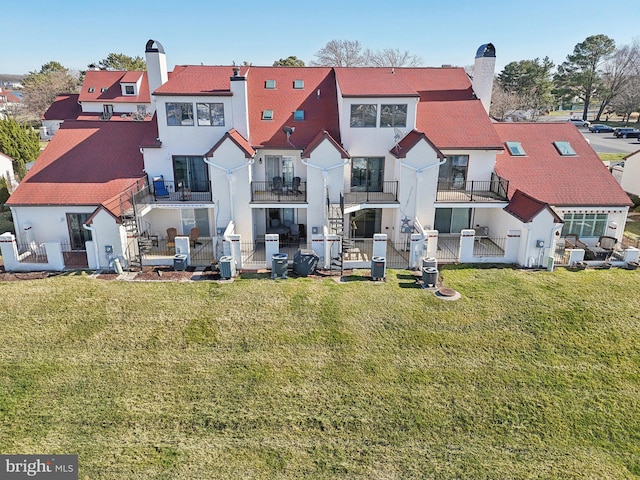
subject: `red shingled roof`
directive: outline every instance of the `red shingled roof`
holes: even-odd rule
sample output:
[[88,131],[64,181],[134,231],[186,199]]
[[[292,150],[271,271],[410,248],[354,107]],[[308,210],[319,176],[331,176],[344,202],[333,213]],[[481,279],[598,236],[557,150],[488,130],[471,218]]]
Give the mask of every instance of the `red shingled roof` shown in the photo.
[[[152,126],[152,122],[95,122],[65,121],[7,203],[14,206],[25,205],[81,205],[98,206],[103,205],[144,177],[142,156],[138,148],[147,130]],[[112,211],[116,205],[106,205]]]
[[381,68],[353,68],[339,67],[334,69],[342,97],[419,97],[419,93],[402,79],[403,74],[397,75],[394,73],[402,69],[393,69],[389,67]]
[[244,152],[246,158],[251,158],[255,155],[255,151],[244,137],[232,127],[205,155],[207,157],[213,157],[215,152],[219,147],[226,139],[230,139],[234,143]]
[[[187,66],[176,66],[170,75],[168,81],[154,91],[153,94],[158,95],[231,95],[230,90],[230,78],[233,74],[233,66],[197,66],[189,65]],[[242,76],[248,67],[241,67],[240,74]]]
[[547,209],[551,213],[555,220],[555,223],[563,223],[562,219],[550,208],[549,204],[542,202],[519,190],[516,190],[512,196],[510,202],[504,210],[526,223],[531,222],[542,210]]
[[79,94],[65,94],[63,95],[58,95],[52,104],[45,112],[42,117],[43,120],[65,120],[76,119],[81,113],[81,108],[78,102]]
[[305,149],[303,153],[303,157],[309,157],[316,148],[326,139],[337,149],[341,156],[341,158],[350,158],[349,154],[344,149],[336,140],[332,138],[330,134],[326,131],[319,132],[317,136],[313,139]]
[[[85,76],[79,98],[79,102],[98,102],[121,103],[150,103],[150,97],[147,76],[147,72],[125,72],[127,71],[87,70]],[[125,77],[130,80],[135,74],[143,75],[137,96],[129,95],[122,95],[121,83]],[[127,83],[135,83],[135,81],[127,80]],[[107,92],[102,92],[102,88],[107,88]],[[88,91],[93,88],[93,92]]]
[[[334,70],[327,67],[251,67],[247,73],[250,135],[250,143],[255,147],[261,146],[273,148],[300,149],[306,148],[320,132],[326,130],[333,139],[340,143],[340,135]],[[288,144],[286,135],[282,130],[284,126],[295,127],[295,132],[291,135]],[[304,110],[304,121],[293,121],[293,115],[296,110]],[[273,120],[262,120],[263,110],[273,110]],[[276,89],[265,89],[265,80],[276,80]],[[293,89],[294,80],[304,80],[304,89]]]
[[[503,142],[512,141],[520,142],[527,156],[512,156],[507,148],[502,154],[497,155],[495,170],[498,175],[509,180],[509,192],[520,190],[534,198],[554,206],[622,206],[631,205],[629,198],[610,173],[596,153],[586,141],[580,131],[570,124],[562,123],[495,123],[494,127]],[[554,146],[554,141],[568,141],[576,153],[576,156],[562,156]]]
[[[10,91],[3,89],[0,87],[0,99],[3,103],[20,103],[21,101],[19,97],[18,97]],[[2,97],[4,97],[4,99],[1,98]]]
[[435,146],[425,134],[414,129],[406,135],[398,142],[397,146],[394,146],[389,152],[397,158],[406,158],[406,154],[421,140],[423,139],[435,150],[438,157],[440,158],[444,158],[444,154]]

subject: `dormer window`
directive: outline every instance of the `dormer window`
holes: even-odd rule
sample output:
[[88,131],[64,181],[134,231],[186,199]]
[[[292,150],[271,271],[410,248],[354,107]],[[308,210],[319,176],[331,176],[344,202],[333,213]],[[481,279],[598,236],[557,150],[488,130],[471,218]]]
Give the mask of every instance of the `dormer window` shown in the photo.
[[293,117],[294,121],[303,121],[305,118],[305,114],[304,110],[296,110],[294,113]]
[[273,118],[273,110],[264,110],[262,113],[262,120],[272,120]]
[[507,148],[512,156],[526,156],[526,153],[523,148],[520,142],[508,141],[506,144]]
[[293,88],[296,89],[303,89],[304,87],[304,80],[294,80]]
[[133,85],[124,85],[125,95],[133,95],[135,94],[134,87]]
[[276,87],[276,81],[271,79],[265,81],[265,89],[275,89]]
[[553,142],[555,147],[562,156],[575,156],[576,154],[574,150],[568,141],[557,141]]

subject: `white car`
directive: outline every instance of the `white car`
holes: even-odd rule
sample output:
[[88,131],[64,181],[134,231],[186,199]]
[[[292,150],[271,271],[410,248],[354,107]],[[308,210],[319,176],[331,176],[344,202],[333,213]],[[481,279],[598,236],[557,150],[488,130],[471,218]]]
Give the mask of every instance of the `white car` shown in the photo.
[[570,118],[568,121],[572,123],[577,126],[588,127],[590,126],[590,122],[579,118]]

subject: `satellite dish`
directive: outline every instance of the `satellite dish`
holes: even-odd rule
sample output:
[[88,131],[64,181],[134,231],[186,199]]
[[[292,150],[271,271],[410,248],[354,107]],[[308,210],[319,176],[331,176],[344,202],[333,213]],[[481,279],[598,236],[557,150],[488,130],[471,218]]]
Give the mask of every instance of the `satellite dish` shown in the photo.
[[399,152],[401,147],[399,145],[400,140],[404,138],[406,136],[406,132],[403,131],[396,127],[394,127],[394,140],[396,152]]
[[292,134],[293,134],[295,130],[295,127],[284,126],[282,130],[286,135],[288,143],[295,148],[297,148],[292,143],[290,140],[291,133]]

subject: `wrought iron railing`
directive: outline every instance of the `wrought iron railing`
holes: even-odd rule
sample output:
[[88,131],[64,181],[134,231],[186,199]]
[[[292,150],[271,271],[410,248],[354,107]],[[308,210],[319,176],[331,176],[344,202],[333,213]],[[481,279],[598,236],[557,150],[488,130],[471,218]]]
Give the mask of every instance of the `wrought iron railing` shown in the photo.
[[376,203],[393,202],[397,201],[398,181],[385,181],[383,182],[374,182],[364,186],[351,186],[350,191],[351,192],[345,193],[345,203]]
[[271,181],[251,181],[251,202],[274,203],[303,203],[307,201],[307,182],[289,182],[275,183]]
[[509,182],[492,172],[492,179],[484,181],[480,180],[469,180],[465,181],[460,179],[446,180],[442,179],[438,181],[437,194],[436,201],[459,202],[464,202],[507,201],[508,190]]
[[177,181],[162,181],[154,180],[151,188],[151,192],[155,201],[187,201],[210,202],[212,199],[211,182],[207,181],[193,181],[189,182]]

